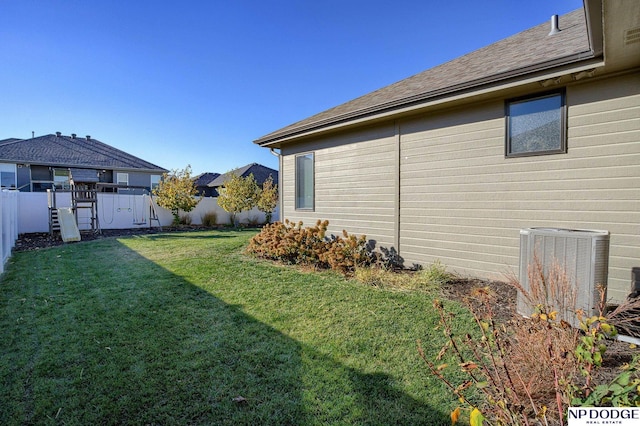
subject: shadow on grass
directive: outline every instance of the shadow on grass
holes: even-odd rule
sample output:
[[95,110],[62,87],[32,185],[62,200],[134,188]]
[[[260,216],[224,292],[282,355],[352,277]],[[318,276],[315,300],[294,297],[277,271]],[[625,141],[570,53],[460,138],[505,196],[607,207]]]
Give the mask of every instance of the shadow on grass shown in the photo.
[[221,239],[232,238],[236,236],[232,231],[217,231],[219,230],[211,231],[190,231],[176,230],[178,231],[142,234],[138,237],[146,238],[152,240],[172,240],[189,238],[190,239]]
[[435,425],[451,423],[447,414],[412,398],[395,387],[390,376],[380,373],[366,374],[346,366],[244,313],[241,306],[230,305],[119,244],[117,257],[86,252],[79,246],[19,257],[37,270],[30,278],[13,265],[1,281],[0,338],[4,341],[0,361],[0,424],[214,424],[218,425],[387,424]]

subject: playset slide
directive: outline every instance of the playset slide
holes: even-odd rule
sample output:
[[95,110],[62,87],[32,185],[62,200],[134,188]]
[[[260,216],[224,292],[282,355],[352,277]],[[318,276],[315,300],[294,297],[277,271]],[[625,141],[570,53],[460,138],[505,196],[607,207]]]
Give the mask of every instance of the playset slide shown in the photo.
[[65,242],[80,241],[81,239],[79,229],[78,229],[75,217],[71,208],[58,208],[58,218],[60,226],[60,231],[62,239]]

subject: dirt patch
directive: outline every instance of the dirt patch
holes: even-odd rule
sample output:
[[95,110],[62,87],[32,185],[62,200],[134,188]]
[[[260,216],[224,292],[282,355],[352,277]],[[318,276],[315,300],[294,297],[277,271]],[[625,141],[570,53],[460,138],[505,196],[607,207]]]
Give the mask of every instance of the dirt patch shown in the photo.
[[[180,227],[163,227],[162,231],[156,228],[145,228],[125,229],[103,230],[98,233],[87,231],[81,232],[81,241],[91,241],[106,238],[151,234],[161,232],[192,231],[205,229],[204,228],[195,226],[182,226]],[[62,240],[59,232],[52,235],[48,233],[31,233],[27,234],[21,234],[16,242],[14,252],[38,250],[45,248],[53,247],[65,244]]]

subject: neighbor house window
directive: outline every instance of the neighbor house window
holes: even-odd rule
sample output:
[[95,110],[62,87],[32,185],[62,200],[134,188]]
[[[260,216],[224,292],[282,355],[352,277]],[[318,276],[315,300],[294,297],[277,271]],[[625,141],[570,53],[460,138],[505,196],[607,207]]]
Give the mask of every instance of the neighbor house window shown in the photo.
[[296,180],[296,206],[295,204],[296,209],[313,210],[314,208],[314,153],[310,153],[296,156],[296,168],[295,172]]
[[70,177],[68,169],[54,169],[54,185],[56,189],[66,190],[70,189]]
[[161,176],[159,175],[151,175],[150,178],[150,187],[151,191],[152,191],[158,187],[161,179]]
[[16,166],[13,164],[0,164],[0,186],[3,188],[11,188],[16,189]]
[[115,182],[119,185],[129,185],[129,177],[128,173],[117,173],[117,182]]
[[[127,173],[117,173],[116,176],[116,181],[117,185],[128,186],[129,184],[129,174]],[[118,192],[121,193],[125,193],[129,192],[129,188],[118,188]]]
[[509,157],[563,153],[567,151],[565,124],[566,109],[564,92],[555,92],[534,97],[522,98],[510,101],[506,103],[507,129],[506,154]]

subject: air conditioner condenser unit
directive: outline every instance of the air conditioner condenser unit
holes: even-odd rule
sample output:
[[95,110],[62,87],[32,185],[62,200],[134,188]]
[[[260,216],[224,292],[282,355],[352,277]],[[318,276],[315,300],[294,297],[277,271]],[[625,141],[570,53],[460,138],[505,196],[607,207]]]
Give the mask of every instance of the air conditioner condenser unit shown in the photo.
[[[608,275],[609,243],[609,232],[601,230],[579,230],[556,228],[527,228],[520,231],[519,282],[525,292],[538,294],[537,300],[544,300],[545,304],[558,312],[560,317],[575,327],[579,326],[579,320],[576,314],[576,310],[582,310],[586,316],[597,315],[601,294],[598,286],[603,288],[605,300]],[[526,298],[523,291],[518,291],[517,302],[517,310],[519,314],[526,316],[533,314],[535,308]],[[553,276],[563,282],[558,286],[554,286],[549,279]]]

